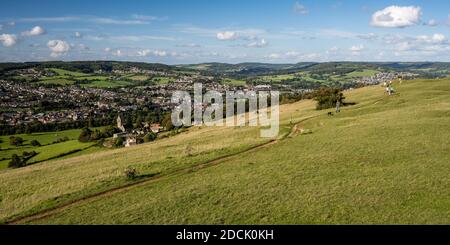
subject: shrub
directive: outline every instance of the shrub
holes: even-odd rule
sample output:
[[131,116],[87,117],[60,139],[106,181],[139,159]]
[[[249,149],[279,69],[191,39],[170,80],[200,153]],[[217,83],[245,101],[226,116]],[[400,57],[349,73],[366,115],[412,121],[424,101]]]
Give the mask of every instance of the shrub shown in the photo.
[[128,180],[132,180],[136,179],[137,175],[137,170],[135,168],[131,167],[127,167],[124,172],[125,176]]
[[25,162],[23,161],[21,157],[20,158],[17,154],[13,154],[12,157],[11,161],[8,163],[8,167],[15,168],[17,168],[25,166]]
[[145,135],[143,139],[145,141],[143,142],[147,142],[154,141],[156,139],[157,135],[155,133],[151,132],[149,132],[149,133]]
[[117,147],[122,147],[124,142],[124,139],[121,137],[117,137],[114,141],[114,146]]
[[37,146],[41,146],[40,142],[36,140],[32,140],[30,143],[31,145],[37,147]]
[[88,128],[83,128],[78,138],[79,141],[82,142],[89,142],[91,137],[92,131]]
[[10,139],[10,145],[17,146],[19,146],[23,144],[24,140],[20,137],[11,136]]
[[112,137],[117,130],[112,126],[108,126],[104,128],[103,128],[101,133],[104,138]]

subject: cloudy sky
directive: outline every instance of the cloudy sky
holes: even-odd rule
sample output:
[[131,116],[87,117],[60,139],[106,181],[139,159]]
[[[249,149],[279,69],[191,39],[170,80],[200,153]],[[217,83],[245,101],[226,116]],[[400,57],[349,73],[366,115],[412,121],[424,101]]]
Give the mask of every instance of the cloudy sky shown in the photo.
[[69,60],[123,60],[166,63],[170,64],[212,62],[254,62],[289,63],[305,61],[450,61],[450,1],[436,0],[389,1],[385,0],[368,1],[350,0],[306,0],[294,1],[242,0],[212,1],[200,0],[132,1],[62,1],[12,1],[4,0],[0,9],[0,62],[14,61]]

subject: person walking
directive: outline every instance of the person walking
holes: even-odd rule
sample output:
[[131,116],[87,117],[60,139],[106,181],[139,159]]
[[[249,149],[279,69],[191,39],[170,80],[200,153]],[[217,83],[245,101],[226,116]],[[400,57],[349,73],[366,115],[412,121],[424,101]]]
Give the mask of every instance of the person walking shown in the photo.
[[336,113],[340,112],[340,102],[339,99],[336,103]]

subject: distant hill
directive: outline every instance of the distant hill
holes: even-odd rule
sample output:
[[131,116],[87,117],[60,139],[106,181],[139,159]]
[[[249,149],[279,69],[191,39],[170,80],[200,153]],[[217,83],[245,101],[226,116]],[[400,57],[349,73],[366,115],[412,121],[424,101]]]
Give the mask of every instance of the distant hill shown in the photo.
[[91,73],[100,69],[107,71],[125,69],[133,67],[159,71],[197,71],[206,75],[246,76],[254,76],[278,74],[287,74],[302,71],[317,71],[330,72],[354,70],[368,69],[391,70],[400,70],[404,71],[409,70],[424,72],[436,71],[441,72],[450,72],[450,62],[326,62],[322,63],[312,62],[303,62],[292,64],[250,63],[252,62],[235,64],[221,63],[208,63],[177,65],[169,65],[158,63],[132,62],[122,61],[73,61],[69,62],[57,61],[49,61],[47,62],[2,63],[0,63],[0,73],[10,70],[36,67],[41,68],[58,68],[76,72]]

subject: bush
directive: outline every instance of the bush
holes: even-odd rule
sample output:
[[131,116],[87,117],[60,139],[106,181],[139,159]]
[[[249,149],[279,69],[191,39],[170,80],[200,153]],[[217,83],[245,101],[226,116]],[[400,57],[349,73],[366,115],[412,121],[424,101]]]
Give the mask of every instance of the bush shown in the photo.
[[124,142],[124,139],[121,137],[117,137],[114,141],[114,146],[117,147],[122,147]]
[[19,146],[23,144],[24,140],[20,137],[11,136],[10,139],[10,145],[17,146]]
[[15,168],[17,168],[25,166],[25,161],[23,161],[23,159],[16,154],[13,154],[12,157],[11,161],[8,163],[8,167]]
[[339,88],[321,88],[313,92],[313,97],[317,102],[316,109],[319,110],[331,108],[336,106],[336,102],[339,101],[342,105],[342,103],[345,98],[343,94]]
[[128,167],[124,172],[125,176],[128,180],[132,180],[136,179],[137,175],[137,171],[136,169],[132,167]]
[[103,128],[101,133],[104,138],[112,137],[116,131],[117,131],[115,127],[111,126],[106,126],[108,127]]
[[31,145],[36,147],[41,146],[40,142],[36,140],[32,140],[30,143]]
[[83,128],[78,138],[79,141],[82,142],[89,142],[91,138],[92,131],[88,128]]
[[145,135],[143,139],[145,143],[146,142],[150,142],[155,140],[157,136],[155,133],[151,132],[149,132],[149,133]]

